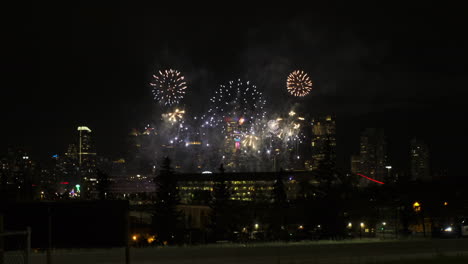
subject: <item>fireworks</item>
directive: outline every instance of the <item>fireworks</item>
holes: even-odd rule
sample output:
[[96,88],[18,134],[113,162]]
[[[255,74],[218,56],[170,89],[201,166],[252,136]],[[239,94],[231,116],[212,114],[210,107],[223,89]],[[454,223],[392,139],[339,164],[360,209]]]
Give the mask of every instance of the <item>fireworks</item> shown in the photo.
[[[151,84],[154,97],[163,107],[158,108],[163,117],[158,120],[157,131],[149,125],[145,128],[144,139],[153,145],[156,150],[148,155],[166,156],[173,155],[183,168],[200,169],[204,168],[213,169],[221,163],[225,163],[227,167],[236,171],[249,169],[254,170],[271,168],[271,157],[275,156],[274,165],[283,163],[289,166],[292,158],[300,157],[301,146],[307,143],[305,133],[308,129],[309,123],[299,108],[289,109],[281,113],[277,112],[267,117],[265,110],[267,102],[263,93],[259,91],[254,84],[239,79],[231,81],[217,87],[211,97],[206,98],[208,102],[201,102],[209,108],[201,115],[194,116],[189,106],[182,105],[181,101],[185,96],[187,85],[180,72],[172,69],[158,71],[153,77]],[[307,74],[302,71],[294,71],[289,76],[287,82],[288,92],[297,97],[306,96],[312,89],[312,83]],[[184,160],[191,161],[184,164]],[[281,107],[274,106],[277,110]]]
[[203,126],[216,126],[225,122],[236,122],[240,125],[247,125],[253,126],[265,117],[265,113],[263,109],[266,103],[262,93],[258,91],[256,86],[251,84],[249,81],[243,83],[240,79],[235,82],[231,81],[226,85],[221,85],[219,89],[215,91],[215,95],[210,100],[210,108],[207,114],[203,117],[204,121]]
[[243,145],[250,147],[255,150],[258,144],[257,142],[259,138],[257,136],[251,135],[245,135],[244,139],[242,143],[243,143]]
[[175,111],[173,112],[168,113],[165,115],[168,119],[170,122],[174,123],[179,121],[182,120],[183,116],[185,113],[185,111],[183,110],[175,109]]
[[289,75],[287,79],[287,88],[288,92],[294,96],[301,97],[303,97],[307,95],[312,89],[312,82],[306,72],[296,70]]
[[174,104],[178,104],[185,94],[185,90],[187,86],[184,78],[179,71],[171,69],[160,72],[152,77],[155,79],[150,84],[153,88],[154,99],[162,104],[169,106]]
[[279,122],[281,120],[269,120],[267,124],[268,130],[271,134],[276,135],[280,133],[280,129]]

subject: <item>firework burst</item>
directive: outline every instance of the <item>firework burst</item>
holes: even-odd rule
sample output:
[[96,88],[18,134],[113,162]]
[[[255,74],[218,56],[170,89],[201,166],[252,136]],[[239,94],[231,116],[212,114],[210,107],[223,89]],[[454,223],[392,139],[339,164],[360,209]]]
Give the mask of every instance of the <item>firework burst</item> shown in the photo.
[[159,70],[158,74],[153,75],[153,80],[150,84],[153,88],[152,92],[153,92],[154,99],[164,105],[169,106],[174,104],[178,104],[185,94],[185,89],[188,87],[183,77],[179,71],[171,69],[168,70],[160,71]]
[[253,149],[256,149],[258,144],[259,137],[258,137],[254,135],[245,135],[244,138],[243,142],[242,140],[243,145],[244,145]]
[[162,116],[165,117],[169,120],[168,121],[173,123],[181,121],[183,119],[185,112],[185,110],[175,109],[174,112],[170,112]]
[[210,100],[210,107],[207,113],[203,118],[204,119],[203,126],[216,126],[230,120],[233,121],[237,121],[241,125],[254,125],[265,117],[264,107],[266,103],[262,93],[258,91],[256,86],[251,84],[249,81],[243,83],[240,79],[236,81],[231,81],[226,85],[221,85],[219,89],[215,91],[215,95]]
[[307,95],[312,89],[312,82],[309,77],[305,72],[298,70],[296,70],[289,75],[287,79],[287,88],[288,92],[294,96],[301,97],[303,97]]

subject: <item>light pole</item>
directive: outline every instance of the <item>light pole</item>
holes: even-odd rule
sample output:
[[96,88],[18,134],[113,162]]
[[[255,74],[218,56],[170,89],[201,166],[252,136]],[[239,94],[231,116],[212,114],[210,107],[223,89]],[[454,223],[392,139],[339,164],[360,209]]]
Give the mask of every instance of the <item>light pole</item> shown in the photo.
[[381,227],[382,233],[382,238],[384,238],[385,233],[385,229],[384,231],[386,224],[386,222],[382,222],[382,229]]
[[352,237],[353,236],[352,231],[352,224],[350,221],[347,226],[348,232],[348,236]]
[[362,221],[360,224],[360,239],[362,239],[362,229],[363,229],[365,225]]

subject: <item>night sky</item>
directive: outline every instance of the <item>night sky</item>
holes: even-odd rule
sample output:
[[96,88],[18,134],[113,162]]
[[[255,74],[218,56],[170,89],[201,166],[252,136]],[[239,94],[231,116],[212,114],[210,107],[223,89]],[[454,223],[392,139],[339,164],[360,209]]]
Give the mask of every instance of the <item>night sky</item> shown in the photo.
[[[215,12],[200,8],[184,10],[141,5],[85,6],[36,5],[11,6],[2,10],[3,45],[0,62],[2,91],[1,112],[3,117],[0,141],[0,154],[9,146],[26,148],[36,160],[42,161],[56,153],[63,153],[76,136],[76,126],[85,124],[93,130],[98,152],[111,158],[121,157],[126,149],[125,140],[131,128],[142,128],[147,121],[157,117],[157,107],[152,99],[150,82],[153,71],[169,67],[180,70],[187,78],[189,85],[184,105],[193,112],[203,111],[210,95],[218,85],[236,78],[250,79],[264,92],[272,108],[286,110],[294,103],[301,103],[312,114],[335,113],[337,120],[340,166],[349,166],[349,155],[358,152],[359,133],[366,127],[381,127],[385,129],[389,143],[389,156],[391,164],[406,170],[408,163],[409,139],[419,137],[429,144],[434,171],[449,169],[450,174],[457,177],[463,170],[468,145],[463,127],[465,121],[467,41],[466,26],[466,10],[456,6],[381,7],[353,6],[334,8],[298,8],[293,13],[284,10],[237,8],[230,11],[228,5]],[[284,86],[287,75],[295,69],[303,69],[312,77],[314,88],[310,96],[300,100],[289,97]]]

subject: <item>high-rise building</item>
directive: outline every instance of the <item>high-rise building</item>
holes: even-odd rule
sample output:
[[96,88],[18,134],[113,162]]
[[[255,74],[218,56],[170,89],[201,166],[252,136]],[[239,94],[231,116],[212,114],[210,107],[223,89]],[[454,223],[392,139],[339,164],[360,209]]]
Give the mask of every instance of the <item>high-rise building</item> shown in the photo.
[[75,161],[78,160],[78,152],[76,144],[69,144],[67,151],[64,155],[68,157],[68,159]]
[[387,164],[386,141],[383,129],[369,128],[364,130],[361,136],[360,145],[360,152],[359,156],[360,162],[358,171],[363,174],[367,176],[375,179],[380,181],[384,181],[387,175],[386,166]]
[[81,195],[86,198],[91,197],[93,192],[94,192],[97,180],[96,171],[96,153],[92,142],[91,131],[92,130],[85,126],[79,126],[77,130],[78,130],[79,134],[78,149],[78,161],[79,175],[81,190]]
[[32,187],[37,185],[39,181],[37,174],[37,165],[26,152],[20,149],[8,149],[7,154],[0,158],[0,191],[11,197],[0,197],[1,198],[11,198],[13,197],[21,199],[32,199]]
[[91,132],[92,132],[88,127],[84,126],[79,126],[77,129],[79,133],[78,155],[79,165],[82,166],[90,166],[94,167],[95,161],[96,152],[94,151],[94,147],[92,143],[91,136]]
[[422,141],[417,139],[413,139],[410,143],[410,147],[411,177],[414,180],[430,181],[431,179],[429,159],[429,150],[427,145]]
[[351,158],[351,171],[354,175],[355,174],[359,173],[360,169],[360,162],[361,164],[360,156],[358,155],[352,155]]
[[309,164],[309,169],[313,170],[317,169],[320,163],[326,156],[326,155],[330,155],[332,162],[336,162],[336,124],[335,119],[332,115],[328,115],[324,117],[314,118],[311,121],[312,130],[311,147],[311,161]]

